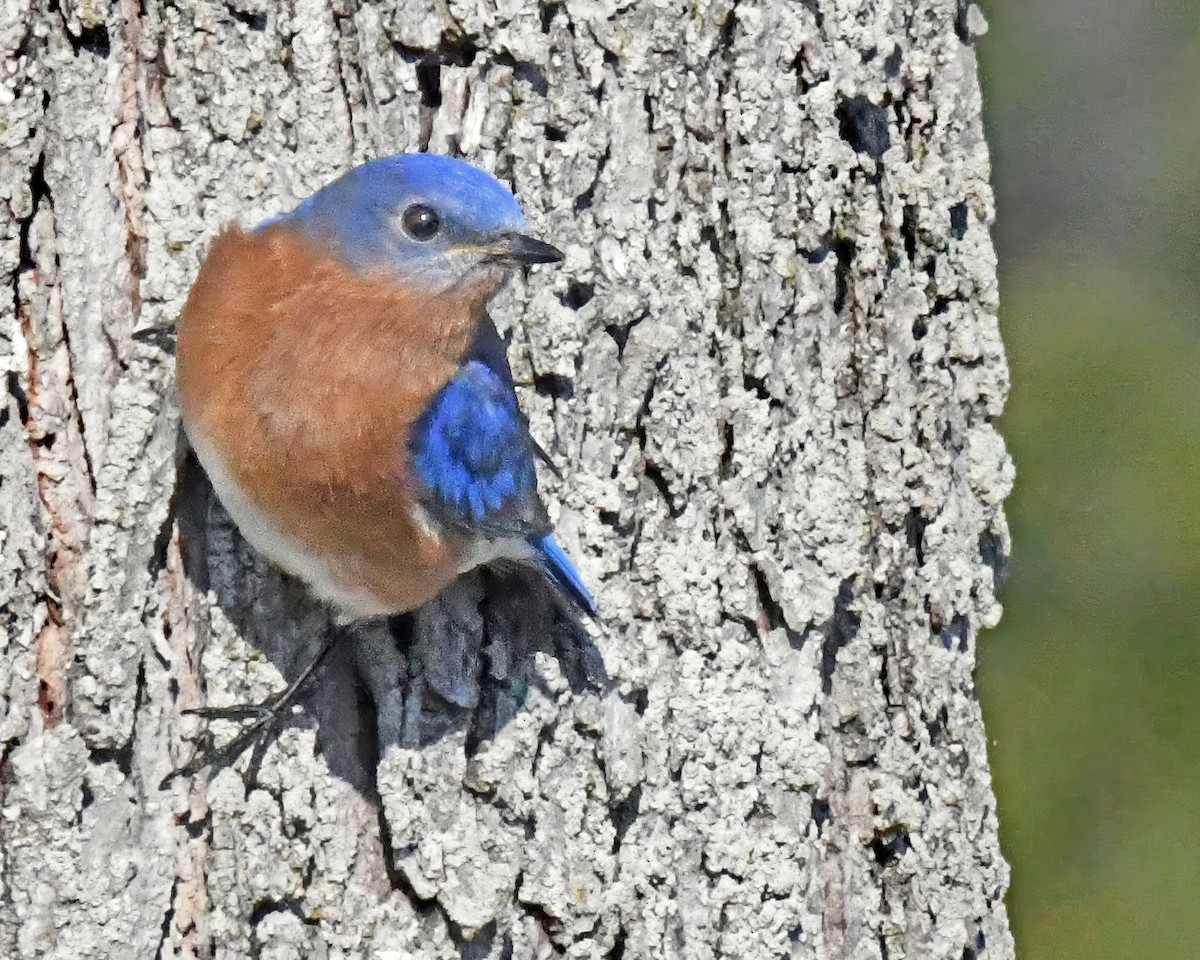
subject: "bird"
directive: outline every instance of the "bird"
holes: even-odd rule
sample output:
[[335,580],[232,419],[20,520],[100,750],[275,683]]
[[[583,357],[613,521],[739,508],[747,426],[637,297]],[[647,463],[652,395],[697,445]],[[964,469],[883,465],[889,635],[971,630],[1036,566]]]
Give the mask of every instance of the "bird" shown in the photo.
[[549,459],[532,437],[519,407],[504,344],[486,310],[489,303],[518,267],[563,262],[561,250],[528,234],[521,204],[494,176],[460,159],[429,153],[405,153],[370,160],[351,169],[286,212],[252,227],[227,226],[214,238],[185,304],[176,338],[176,383],[185,433],[218,498],[248,543],[333,607],[343,621],[402,614],[419,609],[464,573],[481,566],[513,563],[535,571],[570,610],[594,619],[598,608],[580,573],[557,541],[538,489],[536,462]]

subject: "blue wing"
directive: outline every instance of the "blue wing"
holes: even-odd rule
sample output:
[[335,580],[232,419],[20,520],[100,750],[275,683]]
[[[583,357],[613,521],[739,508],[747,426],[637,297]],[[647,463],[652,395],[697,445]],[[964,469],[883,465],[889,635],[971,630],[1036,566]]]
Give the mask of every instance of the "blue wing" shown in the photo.
[[518,408],[504,346],[489,318],[483,317],[479,331],[456,376],[433,399],[415,426],[410,444],[414,475],[423,492],[422,505],[440,522],[469,535],[493,541],[516,538],[527,543],[543,572],[586,613],[595,614],[595,603],[576,570],[552,536],[548,517],[538,494],[534,460],[540,453]]

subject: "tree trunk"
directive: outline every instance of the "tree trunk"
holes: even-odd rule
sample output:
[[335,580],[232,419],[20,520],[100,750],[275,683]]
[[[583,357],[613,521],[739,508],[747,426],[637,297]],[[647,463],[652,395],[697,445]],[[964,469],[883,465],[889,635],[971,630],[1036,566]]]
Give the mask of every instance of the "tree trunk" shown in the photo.
[[[10,0],[0,8],[4,76],[0,114],[0,269],[14,293],[0,330],[0,514],[2,757],[0,779],[0,955],[5,957],[846,958],[1001,960],[1012,956],[984,732],[971,678],[978,629],[996,623],[995,577],[1009,546],[1002,506],[1013,472],[994,424],[1007,391],[989,227],[993,216],[973,46],[984,20],[962,0],[633,0],[376,2],[329,0]],[[290,206],[356,161],[418,147],[460,154],[512,183],[538,233],[568,251],[564,270],[535,270],[495,304],[533,431],[564,471],[543,479],[564,542],[597,592],[604,618],[585,640],[562,631],[507,581],[471,576],[418,617],[409,647],[379,623],[356,631],[280,730],[231,766],[159,788],[162,777],[192,757],[203,725],[184,708],[257,701],[295,675],[331,625],[328,614],[243,544],[186,457],[172,387],[172,328],[210,238],[225,220],[249,223]]]

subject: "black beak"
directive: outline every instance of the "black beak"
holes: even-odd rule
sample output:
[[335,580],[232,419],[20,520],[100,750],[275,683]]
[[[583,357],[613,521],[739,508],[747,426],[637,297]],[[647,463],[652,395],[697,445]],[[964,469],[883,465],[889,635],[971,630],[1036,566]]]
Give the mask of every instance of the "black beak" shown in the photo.
[[498,235],[488,246],[493,259],[506,263],[537,264],[562,262],[566,257],[558,248],[529,236],[513,232]]

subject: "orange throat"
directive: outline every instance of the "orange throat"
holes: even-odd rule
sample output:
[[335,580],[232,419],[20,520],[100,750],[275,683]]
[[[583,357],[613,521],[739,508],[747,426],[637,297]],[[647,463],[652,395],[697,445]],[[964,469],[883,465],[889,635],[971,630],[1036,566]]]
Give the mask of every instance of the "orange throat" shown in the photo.
[[266,555],[310,584],[317,594],[361,615],[409,610],[435,595],[456,575],[463,548],[414,509],[416,493],[407,465],[409,430],[437,392],[454,376],[473,338],[483,310],[505,277],[499,269],[481,271],[478,278],[438,295],[408,287],[391,277],[359,275],[309,246],[281,224],[252,233],[229,227],[215,240],[187,302],[177,341],[177,380],[185,427],[223,502],[247,538]]

